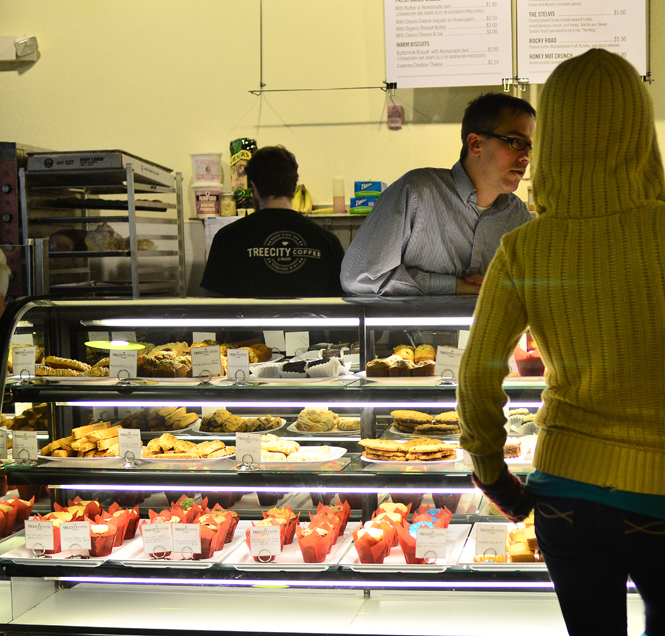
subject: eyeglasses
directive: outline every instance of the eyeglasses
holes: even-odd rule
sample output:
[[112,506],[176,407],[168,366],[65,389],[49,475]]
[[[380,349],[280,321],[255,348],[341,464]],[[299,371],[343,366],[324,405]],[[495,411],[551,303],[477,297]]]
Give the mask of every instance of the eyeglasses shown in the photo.
[[528,148],[531,152],[532,148],[532,143],[525,140],[521,138],[515,137],[511,137],[500,135],[493,133],[485,131],[480,131],[476,134],[481,134],[501,140],[507,143],[514,149],[518,151],[522,151]]

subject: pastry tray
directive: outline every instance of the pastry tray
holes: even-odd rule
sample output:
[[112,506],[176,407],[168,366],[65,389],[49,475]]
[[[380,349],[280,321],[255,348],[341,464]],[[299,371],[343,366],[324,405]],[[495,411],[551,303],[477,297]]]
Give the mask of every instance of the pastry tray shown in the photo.
[[436,560],[434,564],[407,564],[400,545],[394,546],[381,564],[365,564],[360,562],[355,548],[351,547],[339,564],[344,568],[348,568],[357,572],[391,573],[412,573],[416,572],[427,573],[443,572],[458,562],[468,535],[471,529],[471,524],[450,524],[448,530],[445,558]]
[[[302,572],[321,572],[338,566],[340,561],[351,546],[353,541],[352,533],[359,524],[351,522],[347,524],[344,536],[340,537],[323,563],[305,563],[302,559],[297,537],[295,535],[292,544],[284,546],[281,554],[275,556],[275,560],[270,563],[261,563],[254,560],[245,541],[245,530],[251,526],[251,522],[240,522],[236,531],[236,535],[240,532],[242,536],[242,542],[233,553],[221,561],[226,566],[232,567],[240,571],[255,571],[260,570],[265,571]],[[302,528],[307,527],[308,523],[300,523]]]

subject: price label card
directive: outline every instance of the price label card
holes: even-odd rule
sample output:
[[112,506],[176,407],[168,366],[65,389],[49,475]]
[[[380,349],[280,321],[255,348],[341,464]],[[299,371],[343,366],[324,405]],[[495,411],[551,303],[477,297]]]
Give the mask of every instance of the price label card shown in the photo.
[[236,458],[240,463],[251,464],[255,464],[261,461],[261,433],[236,433]]
[[109,332],[94,331],[90,331],[88,334],[88,341],[100,341],[104,342],[109,340]]
[[[213,346],[195,347],[190,350],[192,365],[192,373],[193,377],[222,375],[220,345],[211,345]],[[248,353],[246,350],[244,353]]]
[[260,526],[250,528],[251,556],[264,557],[280,554],[281,550],[280,531],[279,526]]
[[59,525],[60,531],[61,545],[62,551],[69,550],[91,550],[90,522],[84,521],[78,522],[64,522]]
[[249,377],[249,351],[245,349],[227,349],[227,377],[231,379],[241,379]]
[[113,378],[125,379],[137,377],[137,351],[128,351],[110,350],[109,376]]
[[144,552],[149,555],[154,554],[159,554],[173,550],[172,533],[172,523],[146,523],[142,525],[142,536]]
[[464,350],[458,348],[439,345],[437,351],[435,365],[435,376],[451,376],[456,382],[459,376],[459,368]]
[[20,459],[29,459],[36,460],[39,456],[37,435],[37,431],[13,431],[12,435],[13,445],[13,456],[15,460]]
[[11,339],[11,345],[19,345],[30,346],[34,344],[33,333],[27,333],[25,334],[14,334]]
[[7,431],[3,429],[0,429],[0,459],[7,459]]
[[289,356],[300,355],[307,351],[309,347],[309,332],[287,332],[285,336],[286,346],[286,355]]
[[207,340],[216,341],[217,337],[215,332],[196,332],[196,331],[192,333],[192,343],[198,343],[203,342]]
[[35,367],[36,347],[32,346],[22,346],[16,347],[12,350],[12,357],[13,371],[14,375],[26,378],[29,376],[35,376]]
[[528,346],[528,341],[526,332],[520,336],[520,337],[518,341],[518,346],[524,350],[526,351]]
[[54,550],[54,531],[53,524],[49,521],[27,521],[26,519],[24,528],[25,530],[25,547],[29,550]]
[[111,406],[105,406],[103,407],[93,407],[92,422],[108,421],[115,419],[115,408]]
[[458,349],[465,349],[467,345],[470,333],[470,330],[460,330],[458,336]]
[[447,528],[431,528],[419,527],[417,533],[415,558],[431,558],[435,559],[444,558],[446,554]]
[[137,429],[118,429],[119,454],[120,458],[132,458],[140,459],[142,454],[141,430]]
[[136,342],[136,335],[135,331],[112,331],[111,334],[111,340],[123,340],[129,342]]
[[279,351],[286,351],[286,343],[285,336],[283,331],[264,331],[263,334],[265,343],[268,348],[275,349]]
[[474,525],[477,530],[475,554],[484,555],[506,555],[506,547],[507,525],[503,524],[480,523]]
[[188,555],[201,553],[201,539],[200,532],[201,526],[198,524],[170,524],[172,527],[173,552],[182,553]]

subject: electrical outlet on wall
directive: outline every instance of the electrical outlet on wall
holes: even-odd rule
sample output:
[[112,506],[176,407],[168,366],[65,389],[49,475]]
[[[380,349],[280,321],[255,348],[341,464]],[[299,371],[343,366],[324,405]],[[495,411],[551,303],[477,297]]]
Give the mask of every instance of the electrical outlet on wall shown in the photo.
[[402,128],[403,122],[403,106],[391,104],[387,108],[387,116],[388,128],[392,130],[398,130]]

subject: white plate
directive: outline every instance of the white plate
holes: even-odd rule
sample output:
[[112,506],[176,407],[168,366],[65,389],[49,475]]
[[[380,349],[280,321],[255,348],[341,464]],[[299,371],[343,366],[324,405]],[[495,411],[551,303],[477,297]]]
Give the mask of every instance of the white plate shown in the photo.
[[[325,463],[339,459],[347,453],[347,449],[342,447],[325,445],[329,447],[330,454],[329,458],[304,461],[277,461],[261,462],[261,467],[279,467],[287,465],[299,465],[304,464],[308,465]],[[301,445],[299,450],[304,451],[319,449],[321,446],[305,446]]]
[[384,560],[383,564],[362,564],[353,545],[340,562],[341,567],[347,567],[358,572],[380,572],[384,573],[393,572],[407,573],[420,572],[443,572],[449,567],[456,564],[462,552],[465,541],[471,529],[471,524],[451,524],[448,528],[445,557],[437,559],[434,564],[407,564],[400,545],[394,546]]
[[269,384],[302,384],[321,383],[342,380],[355,380],[358,378],[353,374],[349,374],[338,376],[310,377],[293,377],[271,378],[259,377],[252,374],[250,376],[250,380],[254,380]]
[[[47,566],[66,566],[86,568],[96,567],[100,566],[103,562],[113,559],[115,555],[122,550],[124,546],[119,546],[113,549],[111,555],[103,557],[91,557],[86,559],[66,558],[72,553],[65,551],[51,555],[47,555],[49,558],[34,556],[33,551],[26,548],[24,540],[21,546],[3,554],[2,558],[23,565],[32,565],[40,567]],[[126,541],[124,545],[128,545]]]
[[268,361],[261,362],[255,363],[249,363],[250,368],[251,368],[264,364],[272,362],[275,362],[284,359],[284,354],[279,353],[275,353],[273,352],[271,359]]
[[414,384],[435,386],[439,385],[442,379],[440,376],[414,376],[392,377],[367,377],[365,371],[361,371],[355,374],[358,377],[368,382],[375,382],[379,384],[392,385],[409,385]]
[[[148,378],[140,378],[159,384],[173,384],[196,385],[201,384],[204,378],[199,377],[176,377],[172,378],[164,377],[150,377]],[[212,376],[209,378],[205,378],[205,381],[208,381],[216,379],[225,379],[227,375],[219,376]]]
[[167,456],[145,457],[141,457],[140,460],[146,462],[181,465],[182,464],[208,464],[220,461],[221,460],[232,459],[235,457],[235,453],[230,454],[222,457],[206,458],[171,458]]
[[51,381],[60,384],[77,383],[100,384],[112,384],[119,381],[118,379],[107,376],[40,376],[34,376],[34,379],[42,379]]
[[245,540],[245,531],[240,532],[240,522],[236,528],[233,540],[221,550],[215,552],[212,558],[199,560],[183,559],[180,553],[172,553],[167,559],[152,559],[143,550],[143,542],[139,532],[135,539],[123,545],[121,550],[112,554],[109,560],[119,562],[128,567],[153,568],[206,569],[221,561],[224,557],[229,555],[239,544]]
[[39,458],[51,461],[64,462],[71,462],[75,464],[86,462],[100,463],[107,462],[118,462],[122,460],[119,456],[101,457],[59,457],[39,455]]
[[328,435],[342,436],[347,435],[360,434],[360,429],[351,430],[347,431],[335,429],[324,431],[303,431],[296,428],[296,421],[287,427],[287,431],[303,435],[319,435],[323,436]]
[[166,433],[170,433],[176,436],[181,433],[186,433],[194,431],[196,426],[200,424],[200,418],[194,422],[186,427],[179,429],[168,429],[152,431],[146,430],[141,430],[141,435],[143,438],[150,439],[158,437]]
[[[477,524],[475,524],[466,542],[459,559],[459,564],[468,566],[469,569],[474,570],[503,571],[530,571],[537,570],[544,571],[547,569],[544,561],[540,562],[491,563],[477,563],[472,560],[475,553],[475,539],[477,532]],[[509,532],[517,527],[514,523],[507,524]]]
[[[204,431],[200,429],[202,420],[199,420],[193,425],[192,432],[203,435],[220,436],[234,436],[236,432],[222,432]],[[284,427],[287,421],[279,417],[281,423],[278,427],[263,431],[258,431],[264,434],[271,434],[276,431]],[[255,419],[253,418],[242,418],[245,419]]]
[[379,460],[366,457],[361,454],[361,459],[366,462],[372,463],[376,463],[384,465],[395,465],[404,466],[423,467],[427,466],[452,463],[463,461],[462,454],[463,454],[461,450],[457,450],[457,457],[454,459],[432,460],[424,461],[411,461],[389,460]]
[[[240,571],[263,570],[276,571],[312,571],[316,572],[325,571],[332,567],[336,567],[351,545],[353,539],[352,534],[359,523],[348,523],[344,535],[340,537],[323,563],[305,563],[302,559],[302,554],[299,548],[297,537],[295,535],[292,544],[284,546],[282,551],[279,555],[275,555],[275,560],[270,563],[255,562],[245,541],[245,529],[252,526],[250,522],[240,522],[236,531],[236,536],[241,530],[243,539],[242,544],[232,553],[222,560],[223,565],[235,568]],[[307,523],[301,523],[301,527],[307,527]]]
[[400,430],[391,425],[392,426],[388,429],[390,433],[400,436],[406,436],[411,438],[422,437],[424,436],[437,439],[448,440],[458,440],[461,433],[434,433],[430,432],[420,433],[409,433]]

